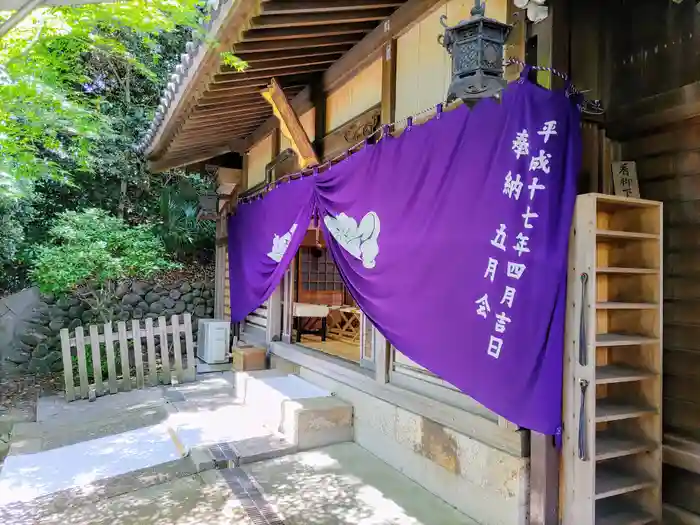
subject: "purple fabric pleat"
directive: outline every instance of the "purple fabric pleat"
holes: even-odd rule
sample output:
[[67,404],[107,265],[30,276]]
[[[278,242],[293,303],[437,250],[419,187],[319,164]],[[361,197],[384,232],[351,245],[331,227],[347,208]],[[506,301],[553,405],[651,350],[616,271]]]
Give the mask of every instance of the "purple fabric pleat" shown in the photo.
[[[332,256],[349,291],[370,320],[400,352],[515,424],[554,436],[561,430],[562,375],[568,241],[581,154],[580,115],[574,101],[562,91],[548,91],[523,78],[505,89],[501,103],[486,99],[470,110],[465,106],[369,146],[327,171],[272,191],[263,200],[242,206],[231,224],[230,240],[232,317],[238,321],[269,297],[299,245],[315,207]],[[282,236],[297,224],[283,257],[277,263],[267,255],[274,235]]]

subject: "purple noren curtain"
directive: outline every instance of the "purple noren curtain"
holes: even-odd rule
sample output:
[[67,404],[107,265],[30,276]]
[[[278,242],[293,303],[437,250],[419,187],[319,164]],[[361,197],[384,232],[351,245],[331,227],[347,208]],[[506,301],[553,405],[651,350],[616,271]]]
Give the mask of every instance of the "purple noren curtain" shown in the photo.
[[361,309],[398,350],[511,422],[547,434],[558,434],[561,423],[562,371],[568,242],[580,159],[579,111],[563,91],[548,91],[526,80],[527,71],[504,91],[502,101],[484,100],[471,110],[464,106],[364,149],[321,174],[284,184],[257,201],[241,205],[229,224],[229,245],[232,321],[239,321],[269,298],[302,241],[315,207],[319,214],[330,251],[344,281]]
[[309,177],[286,182],[262,199],[239,205],[235,215],[229,218],[228,231],[230,295],[231,317],[232,322],[239,322],[268,299],[279,283],[302,241],[309,225],[314,207],[314,180]]
[[347,286],[363,311],[398,350],[513,423],[547,434],[557,434],[561,424],[562,368],[568,242],[580,157],[579,113],[573,101],[561,91],[549,91],[527,81],[524,76],[505,90],[502,103],[485,99],[472,110],[461,107],[403,133],[399,138],[389,138],[366,148],[316,178],[317,203],[333,258]]

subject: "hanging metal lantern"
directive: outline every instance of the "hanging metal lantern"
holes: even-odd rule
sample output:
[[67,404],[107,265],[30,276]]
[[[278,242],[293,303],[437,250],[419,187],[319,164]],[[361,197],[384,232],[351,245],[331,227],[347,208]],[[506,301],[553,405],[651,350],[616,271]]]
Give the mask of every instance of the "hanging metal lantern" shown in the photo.
[[466,101],[491,97],[495,95],[505,87],[503,64],[504,47],[512,28],[510,25],[485,17],[485,5],[476,0],[471,12],[471,18],[452,27],[447,26],[445,14],[439,19],[446,31],[438,37],[438,41],[452,57],[452,79],[447,96],[448,103],[458,98]]

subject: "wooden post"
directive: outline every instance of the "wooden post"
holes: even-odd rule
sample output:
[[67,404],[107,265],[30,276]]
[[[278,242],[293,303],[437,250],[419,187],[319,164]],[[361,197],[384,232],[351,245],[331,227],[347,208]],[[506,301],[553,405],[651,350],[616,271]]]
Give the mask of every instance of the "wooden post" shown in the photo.
[[110,394],[116,394],[118,390],[116,374],[116,369],[115,356],[113,342],[112,322],[109,322],[104,324],[104,331],[106,354],[108,370],[108,379]]
[[102,374],[101,351],[98,330],[98,325],[90,325],[89,328],[91,349],[92,353],[94,378],[95,390],[97,396],[104,395],[104,387],[102,379]]
[[122,391],[131,391],[131,386],[129,353],[129,348],[127,342],[126,325],[124,321],[120,321],[117,326],[118,326],[119,345],[121,362],[122,380]]
[[154,335],[153,318],[146,318],[145,322],[147,351],[148,357],[148,362],[149,384],[152,386],[157,386],[159,382],[158,377]]
[[381,124],[387,124],[395,120],[396,94],[396,65],[397,43],[396,39],[392,39],[385,44],[382,60],[382,84],[381,107]]
[[162,316],[158,318],[158,330],[160,346],[161,363],[163,374],[163,382],[167,384],[171,383],[170,361],[169,354],[169,349],[167,333],[166,318]]
[[75,390],[72,363],[72,357],[68,330],[64,328],[60,332],[60,336],[62,348],[62,357],[64,369],[64,378],[66,398],[67,401],[71,401],[75,400]]
[[87,365],[85,351],[83,326],[78,326],[75,330],[75,336],[78,364],[78,368],[80,384],[80,390],[81,398],[86,399],[88,396],[89,388],[89,384],[87,372]]
[[184,380],[181,349],[180,338],[180,331],[179,318],[178,314],[174,314],[171,318],[172,335],[175,369],[175,375],[178,381],[183,382]]
[[530,525],[556,525],[558,521],[559,474],[559,452],[555,446],[553,437],[531,431],[530,442]]
[[183,320],[185,332],[185,341],[187,362],[187,366],[185,376],[185,381],[194,381],[196,377],[196,363],[194,355],[194,348],[192,330],[191,314],[185,313],[183,316]]
[[137,389],[143,388],[145,383],[144,380],[143,357],[142,352],[141,340],[140,321],[135,318],[132,322],[132,333],[136,374],[136,385]]

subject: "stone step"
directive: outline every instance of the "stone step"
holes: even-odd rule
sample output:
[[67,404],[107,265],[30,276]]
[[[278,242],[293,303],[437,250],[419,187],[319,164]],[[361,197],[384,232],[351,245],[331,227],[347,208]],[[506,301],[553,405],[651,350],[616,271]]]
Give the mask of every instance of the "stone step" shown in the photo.
[[426,490],[355,443],[342,443],[327,447],[215,472],[225,479],[247,513],[251,523],[283,523],[287,525],[354,525],[360,523],[379,525],[409,524],[414,525],[478,525],[475,521]]
[[267,371],[236,373],[236,398],[256,414],[261,424],[275,432],[279,432],[299,450],[304,450],[353,440],[353,410],[350,404],[334,396],[329,392],[295,375],[286,374],[277,370],[265,370]]
[[123,433],[30,454],[9,455],[0,474],[0,523],[39,523],[49,515],[83,505],[89,505],[98,501],[198,473],[201,467],[186,451],[170,427],[163,423]]
[[167,420],[169,413],[164,402],[135,410],[106,415],[103,419],[89,420],[84,422],[76,421],[68,425],[55,421],[32,423],[21,423],[14,426],[9,455],[33,454],[113,435],[120,434],[141,428],[159,424]]

